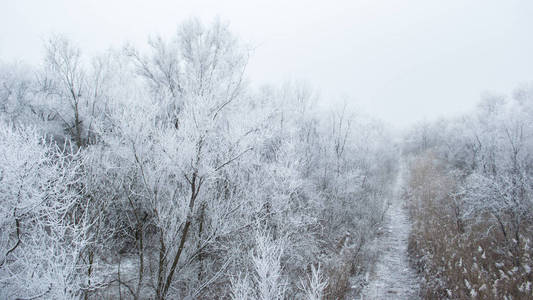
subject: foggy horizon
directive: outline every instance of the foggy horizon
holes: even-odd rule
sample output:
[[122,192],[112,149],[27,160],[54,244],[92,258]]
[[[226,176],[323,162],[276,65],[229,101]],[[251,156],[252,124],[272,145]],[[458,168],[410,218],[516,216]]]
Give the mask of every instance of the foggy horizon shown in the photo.
[[304,81],[321,95],[322,105],[346,101],[363,112],[401,129],[421,121],[453,116],[472,110],[484,92],[510,95],[516,87],[533,81],[533,39],[529,38],[533,22],[533,3],[526,1],[451,1],[435,4],[419,0],[398,2],[388,1],[344,1],[331,5],[316,2],[294,1],[287,3],[280,1],[257,2],[235,1],[220,3],[216,1],[158,1],[147,3],[140,1],[115,1],[108,3],[101,1],[46,1],[25,1],[7,2],[0,13],[0,62],[22,61],[30,65],[41,63],[44,51],[43,42],[53,34],[63,34],[81,47],[84,56],[88,57],[112,47],[119,50],[126,41],[138,46],[146,45],[149,36],[161,35],[168,38],[173,35],[178,24],[193,17],[198,17],[205,23],[211,23],[216,17],[228,23],[232,31],[252,49],[247,74],[254,86],[266,84],[278,85],[288,81]]

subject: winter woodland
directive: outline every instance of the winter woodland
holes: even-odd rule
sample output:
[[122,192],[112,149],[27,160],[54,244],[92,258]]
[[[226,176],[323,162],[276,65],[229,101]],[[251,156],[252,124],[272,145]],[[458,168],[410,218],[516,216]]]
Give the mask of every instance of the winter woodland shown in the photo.
[[[533,85],[520,86],[511,96],[486,95],[475,111],[453,118],[417,124],[403,136],[379,121],[342,104],[325,109],[318,106],[318,93],[310,86],[295,81],[276,86],[252,86],[245,70],[252,51],[220,21],[204,24],[195,19],[182,23],[171,39],[152,37],[141,49],[130,45],[89,57],[71,40],[57,34],[45,41],[43,64],[3,63],[0,67],[0,299],[354,299],[388,288],[374,282],[381,276],[390,276],[385,283],[402,276],[384,271],[390,258],[412,277],[403,287],[423,299],[523,299],[532,297],[533,181]],[[396,290],[383,290],[392,300],[400,297]],[[399,227],[401,238],[389,232]]]

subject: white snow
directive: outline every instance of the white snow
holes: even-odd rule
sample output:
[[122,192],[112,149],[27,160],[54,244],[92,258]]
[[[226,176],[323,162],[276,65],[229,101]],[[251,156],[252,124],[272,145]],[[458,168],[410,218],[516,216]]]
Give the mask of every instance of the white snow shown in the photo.
[[403,202],[401,198],[401,189],[403,182],[403,168],[400,168],[394,192],[387,212],[385,218],[385,228],[384,233],[378,242],[378,249],[383,249],[374,270],[369,277],[369,284],[361,291],[360,300],[373,299],[418,299],[419,281],[414,270],[410,267],[407,252],[408,237],[411,229],[411,225],[407,216],[407,212],[403,206]]

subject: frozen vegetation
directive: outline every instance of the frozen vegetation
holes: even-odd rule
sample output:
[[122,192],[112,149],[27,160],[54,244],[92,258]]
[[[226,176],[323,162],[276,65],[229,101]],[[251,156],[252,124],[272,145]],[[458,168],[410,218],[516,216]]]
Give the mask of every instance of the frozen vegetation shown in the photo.
[[75,42],[56,35],[44,42],[44,61],[38,66],[10,63],[0,64],[0,299],[416,299],[520,299],[533,298],[531,244],[533,229],[533,86],[523,85],[510,96],[486,96],[476,110],[459,117],[414,125],[405,135],[395,134],[383,123],[343,105],[320,110],[317,93],[308,85],[291,82],[278,86],[251,86],[245,71],[251,52],[220,20],[206,25],[194,19],[181,24],[172,38],[152,37],[142,49],[129,45],[87,58]]
[[129,45],[119,50],[110,50],[94,57],[85,57],[75,43],[60,36],[54,36],[45,43],[45,59],[39,68],[17,64],[3,64],[0,71],[0,298],[19,299],[198,299],[339,299],[350,290],[349,280],[363,275],[372,264],[368,243],[374,239],[397,166],[398,151],[390,143],[392,136],[381,123],[351,110],[346,104],[325,111],[316,109],[317,96],[311,88],[298,83],[250,88],[245,71],[250,52],[228,29],[225,24],[217,21],[207,26],[194,19],[181,25],[172,39],[152,37],[143,51]]
[[418,125],[406,136],[404,150],[409,166],[409,179],[407,183],[406,196],[413,227],[409,242],[409,250],[413,263],[424,279],[423,296],[427,298],[529,299],[533,297],[531,286],[531,251],[530,247],[533,229],[533,180],[533,85],[522,85],[510,96],[486,95],[474,111],[456,118]]

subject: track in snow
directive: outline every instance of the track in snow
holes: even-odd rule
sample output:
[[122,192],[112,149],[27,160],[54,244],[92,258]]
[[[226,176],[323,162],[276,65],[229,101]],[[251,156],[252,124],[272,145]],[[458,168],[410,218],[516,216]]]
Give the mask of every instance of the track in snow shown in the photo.
[[399,171],[390,205],[385,216],[383,229],[376,246],[381,252],[374,270],[368,277],[368,285],[363,288],[360,298],[361,300],[380,299],[418,299],[419,282],[415,272],[410,266],[408,261],[407,248],[409,234],[411,227],[406,211],[403,207],[403,201],[401,197],[401,190],[403,182],[403,167]]

